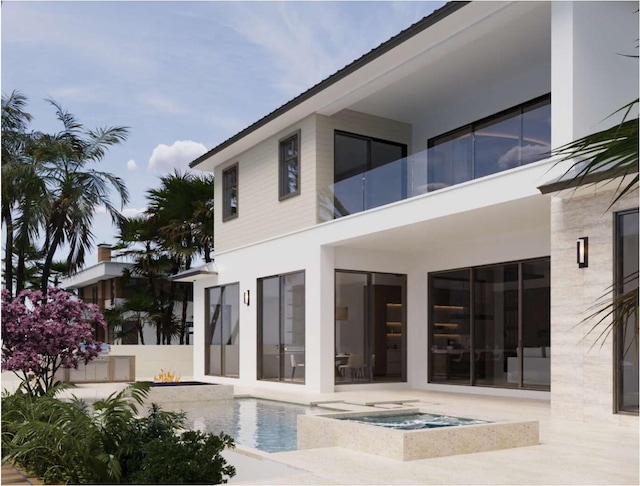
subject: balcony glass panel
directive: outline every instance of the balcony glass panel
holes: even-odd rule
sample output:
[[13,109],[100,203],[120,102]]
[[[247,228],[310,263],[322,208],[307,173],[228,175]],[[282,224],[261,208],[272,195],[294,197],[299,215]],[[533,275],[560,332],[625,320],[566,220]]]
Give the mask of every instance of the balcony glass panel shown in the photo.
[[431,191],[461,183],[473,179],[472,150],[473,146],[471,132],[470,128],[458,131],[448,137],[441,143],[431,149],[428,154],[428,186],[424,189]]
[[550,94],[427,141],[429,149],[405,157],[406,145],[342,132],[335,132],[335,148],[334,183],[319,195],[319,220],[324,221],[356,213],[535,162],[549,157],[551,133],[551,115]]
[[519,112],[512,112],[499,118],[478,126],[474,132],[475,136],[474,143],[474,179],[513,168],[521,165],[520,148],[520,143],[522,119]]
[[522,128],[523,134],[521,155],[522,159],[522,166],[549,157],[549,153],[551,149],[551,142],[550,138],[551,130],[551,105],[545,101],[533,105],[524,109],[522,117]]

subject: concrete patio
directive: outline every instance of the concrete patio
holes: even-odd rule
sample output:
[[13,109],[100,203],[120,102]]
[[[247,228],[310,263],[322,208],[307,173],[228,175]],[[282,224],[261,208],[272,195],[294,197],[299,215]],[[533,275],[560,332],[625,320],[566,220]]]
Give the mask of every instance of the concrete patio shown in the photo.
[[[625,425],[588,423],[554,418],[548,401],[408,390],[364,391],[357,390],[315,395],[295,394],[236,387],[235,394],[324,406],[328,412],[336,410],[365,410],[375,404],[386,406],[391,402],[397,403],[410,402],[435,413],[500,420],[538,420],[540,425],[540,445],[495,451],[402,462],[335,447],[284,452],[270,454],[241,447],[224,453],[228,461],[236,467],[237,475],[229,483],[236,484],[640,484],[638,417],[629,416]],[[121,389],[125,384],[84,384],[71,391],[77,396],[91,401]],[[3,382],[3,387],[11,388],[11,383]]]

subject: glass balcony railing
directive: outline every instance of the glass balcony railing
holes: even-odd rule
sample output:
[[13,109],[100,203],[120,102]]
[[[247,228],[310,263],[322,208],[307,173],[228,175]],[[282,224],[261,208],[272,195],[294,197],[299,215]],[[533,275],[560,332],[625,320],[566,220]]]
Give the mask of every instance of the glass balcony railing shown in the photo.
[[419,152],[373,169],[355,175],[332,184],[319,194],[320,202],[320,222],[339,218],[462,183],[470,180],[531,163],[547,157],[548,146],[539,145],[535,154],[522,155],[506,163],[493,163],[490,168],[473,163],[469,153],[448,154],[454,157],[442,157],[442,147],[436,147]]

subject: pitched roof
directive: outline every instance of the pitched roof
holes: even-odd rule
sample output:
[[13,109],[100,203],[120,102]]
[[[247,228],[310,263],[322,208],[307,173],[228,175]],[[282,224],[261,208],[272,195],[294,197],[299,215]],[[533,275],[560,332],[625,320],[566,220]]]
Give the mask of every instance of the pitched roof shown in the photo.
[[290,110],[330,86],[414,36],[470,3],[470,1],[451,1],[381,44],[362,56],[276,109],[191,162],[189,166],[194,168],[205,160],[240,140],[244,137]]

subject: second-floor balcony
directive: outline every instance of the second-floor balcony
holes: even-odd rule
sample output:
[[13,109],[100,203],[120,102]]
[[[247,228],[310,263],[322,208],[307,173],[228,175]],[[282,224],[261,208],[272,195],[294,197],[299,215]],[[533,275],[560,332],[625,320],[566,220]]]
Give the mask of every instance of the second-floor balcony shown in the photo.
[[320,193],[321,220],[325,221],[357,213],[452,186],[542,160],[550,156],[551,123],[550,96],[547,95],[429,140],[427,149],[406,156],[406,146],[397,143],[378,140],[342,132],[335,132],[335,162],[334,183]]

